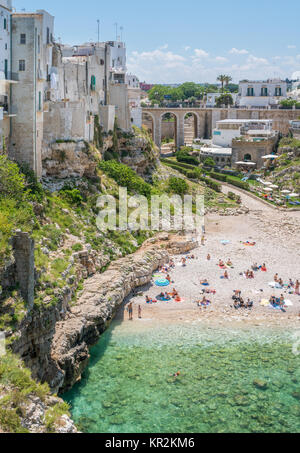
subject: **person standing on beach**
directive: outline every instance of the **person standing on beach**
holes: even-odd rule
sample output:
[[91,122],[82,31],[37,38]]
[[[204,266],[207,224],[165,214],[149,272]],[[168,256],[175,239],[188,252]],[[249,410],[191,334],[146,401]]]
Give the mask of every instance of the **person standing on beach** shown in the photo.
[[141,305],[139,305],[138,310],[138,315],[139,319],[142,319],[142,310]]
[[129,320],[133,320],[133,305],[131,302],[128,307],[129,319]]

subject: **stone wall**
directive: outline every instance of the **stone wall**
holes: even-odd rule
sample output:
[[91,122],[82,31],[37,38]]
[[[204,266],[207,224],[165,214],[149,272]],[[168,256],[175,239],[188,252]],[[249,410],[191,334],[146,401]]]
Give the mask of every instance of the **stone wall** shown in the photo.
[[35,284],[34,263],[34,242],[28,233],[18,231],[12,239],[13,256],[0,271],[0,286],[4,289],[12,288],[18,285],[21,294],[23,298],[28,304],[29,308],[33,306],[34,300],[34,288]]

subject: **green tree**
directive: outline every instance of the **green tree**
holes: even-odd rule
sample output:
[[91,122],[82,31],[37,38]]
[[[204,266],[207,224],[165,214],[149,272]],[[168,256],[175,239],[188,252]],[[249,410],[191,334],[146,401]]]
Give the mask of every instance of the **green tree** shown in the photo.
[[224,84],[226,83],[227,77],[226,75],[221,75],[223,74],[219,75],[217,78],[217,81],[221,82],[222,87],[221,90],[223,93],[224,89]]
[[206,158],[204,162],[204,166],[209,167],[213,167],[215,166],[215,162],[213,158],[209,157],[207,158]]
[[187,183],[184,179],[178,178],[174,176],[171,176],[169,179],[168,184],[170,193],[171,192],[179,195],[183,195],[187,193],[188,191],[188,187],[189,187]]
[[217,107],[222,107],[220,106],[225,105],[227,108],[229,105],[233,105],[233,99],[230,93],[223,93],[220,97],[216,98],[216,103]]
[[18,200],[22,200],[24,196],[25,186],[25,177],[20,172],[19,168],[17,164],[9,160],[6,155],[0,155],[0,194],[1,198],[12,198]]

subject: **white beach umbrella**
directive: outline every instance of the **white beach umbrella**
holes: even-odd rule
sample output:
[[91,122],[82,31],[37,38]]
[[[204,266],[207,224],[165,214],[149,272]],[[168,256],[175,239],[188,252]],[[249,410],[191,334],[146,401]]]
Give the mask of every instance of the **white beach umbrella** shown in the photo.
[[265,182],[265,185],[270,186],[273,184],[270,182]]
[[276,185],[271,185],[270,188],[277,189],[278,189],[278,186]]
[[293,193],[288,196],[291,197],[296,198],[300,196],[300,195],[296,193]]
[[273,189],[269,188],[263,189],[267,192],[273,192]]
[[285,194],[289,194],[291,192],[288,190],[282,190],[281,193]]
[[271,159],[275,159],[279,156],[271,155],[265,155],[267,156],[263,156],[262,159],[268,160]]

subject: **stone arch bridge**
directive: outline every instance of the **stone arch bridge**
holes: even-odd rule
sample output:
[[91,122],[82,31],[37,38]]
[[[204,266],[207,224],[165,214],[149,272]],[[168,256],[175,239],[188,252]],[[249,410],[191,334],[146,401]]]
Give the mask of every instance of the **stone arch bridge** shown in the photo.
[[195,134],[197,138],[202,138],[207,139],[211,138],[213,129],[215,128],[217,121],[225,119],[273,119],[273,129],[279,131],[283,134],[288,134],[290,127],[290,121],[299,118],[299,111],[295,110],[281,110],[245,109],[223,108],[215,108],[211,109],[205,108],[154,108],[146,107],[142,109],[144,119],[146,114],[152,119],[152,125],[153,139],[156,145],[161,149],[162,133],[162,122],[164,115],[168,113],[173,115],[175,119],[175,142],[178,149],[185,144],[185,128],[184,126],[186,115],[191,113],[194,117],[195,123]]

